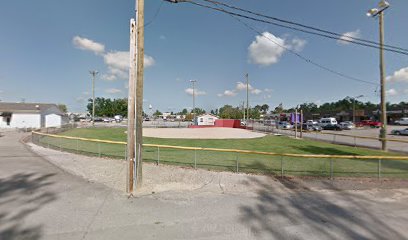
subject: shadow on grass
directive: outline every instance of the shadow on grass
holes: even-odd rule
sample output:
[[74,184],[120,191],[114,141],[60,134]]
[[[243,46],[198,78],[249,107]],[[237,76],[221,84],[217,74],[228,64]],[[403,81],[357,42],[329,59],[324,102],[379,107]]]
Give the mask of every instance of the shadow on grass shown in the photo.
[[360,195],[357,196],[347,192],[342,192],[334,186],[329,183],[325,183],[327,189],[335,190],[334,194],[329,194],[325,191],[321,192],[312,189],[300,182],[296,182],[288,178],[279,178],[271,177],[270,181],[279,181],[284,187],[275,184],[271,184],[261,181],[256,178],[251,178],[251,185],[256,185],[261,187],[256,194],[256,204],[244,205],[240,206],[241,218],[241,222],[245,225],[250,228],[251,232],[255,237],[265,239],[379,239],[406,239],[401,231],[397,231],[392,227],[395,223],[408,221],[408,216],[403,217],[399,216],[391,217],[384,217],[384,211],[387,211],[385,207],[378,211],[376,203],[371,200]]
[[42,234],[42,226],[38,224],[34,226],[24,226],[24,221],[31,214],[37,211],[47,204],[57,199],[55,193],[48,191],[44,191],[43,188],[54,183],[50,180],[55,174],[46,174],[42,175],[32,173],[28,174],[24,173],[19,173],[5,178],[0,178],[0,239],[29,239],[36,240],[41,238]]
[[354,156],[360,155],[353,152],[340,150],[335,148],[325,147],[312,146],[308,145],[309,146],[294,146],[295,149],[311,154],[316,154],[339,155],[356,155]]

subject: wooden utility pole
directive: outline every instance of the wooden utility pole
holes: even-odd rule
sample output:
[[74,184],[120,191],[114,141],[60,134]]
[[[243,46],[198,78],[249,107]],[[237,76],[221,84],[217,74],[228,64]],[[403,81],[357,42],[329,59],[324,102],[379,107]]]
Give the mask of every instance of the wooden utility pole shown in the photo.
[[135,89],[136,76],[135,72],[136,68],[136,39],[136,24],[135,19],[131,19],[130,24],[130,66],[129,70],[128,105],[128,118],[127,141],[127,159],[128,163],[126,187],[128,194],[133,192],[134,173],[135,153],[135,103],[136,87]]
[[136,180],[135,178],[136,189],[140,189],[142,185],[142,163],[143,141],[143,133],[142,129],[143,117],[143,94],[144,72],[144,0],[136,0],[137,5],[137,71],[136,94],[136,172]]
[[382,144],[382,149],[383,151],[387,151],[387,122],[386,101],[386,95],[385,78],[386,80],[385,74],[384,53],[384,23],[383,25],[384,19],[384,14],[382,10],[379,14],[380,42],[380,66],[381,88],[381,120],[382,124],[380,132],[380,136]]

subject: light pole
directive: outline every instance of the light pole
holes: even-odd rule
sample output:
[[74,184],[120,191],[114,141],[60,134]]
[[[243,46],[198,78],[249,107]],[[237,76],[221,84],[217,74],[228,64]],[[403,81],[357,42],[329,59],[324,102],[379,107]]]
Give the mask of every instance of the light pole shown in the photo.
[[249,114],[249,75],[247,72],[245,76],[246,78],[246,99],[247,97],[246,105],[247,103],[246,110],[247,111],[246,118],[247,116],[246,122],[246,126],[248,126]]
[[191,84],[192,82],[193,95],[192,93],[193,99],[193,120],[195,126],[195,117],[196,113],[195,104],[195,83],[198,81],[194,80],[190,80]]
[[96,76],[98,73],[98,71],[94,70],[90,70],[92,71],[89,71],[92,76],[92,103],[93,101],[92,106],[92,124],[94,127],[95,117],[95,80]]
[[356,99],[363,97],[364,97],[364,95],[360,95],[352,98],[353,100],[353,123],[355,123],[355,103]]
[[380,42],[379,40],[380,54],[380,64],[381,98],[381,120],[382,124],[380,132],[380,137],[382,144],[382,150],[387,152],[387,144],[386,140],[387,124],[386,110],[385,81],[385,76],[384,53],[384,16],[383,12],[391,5],[387,1],[381,0],[379,4],[378,3],[378,8],[374,8],[368,11],[367,16],[375,17],[378,16],[379,18],[379,34]]

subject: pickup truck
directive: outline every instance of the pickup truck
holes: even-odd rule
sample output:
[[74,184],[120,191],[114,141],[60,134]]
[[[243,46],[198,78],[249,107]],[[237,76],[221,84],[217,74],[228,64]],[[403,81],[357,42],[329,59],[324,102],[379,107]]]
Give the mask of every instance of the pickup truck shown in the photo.
[[361,127],[368,126],[374,128],[378,128],[382,126],[382,123],[377,121],[369,120],[364,120],[360,122],[355,124],[357,127]]

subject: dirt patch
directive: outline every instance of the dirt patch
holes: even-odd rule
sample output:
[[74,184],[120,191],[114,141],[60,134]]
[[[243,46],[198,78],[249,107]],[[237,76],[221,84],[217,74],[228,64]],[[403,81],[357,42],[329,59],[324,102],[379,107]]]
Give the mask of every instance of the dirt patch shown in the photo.
[[249,131],[250,130],[231,128],[143,128],[143,135],[147,137],[167,138],[202,139],[236,139],[255,138],[259,138],[264,136],[266,134]]

